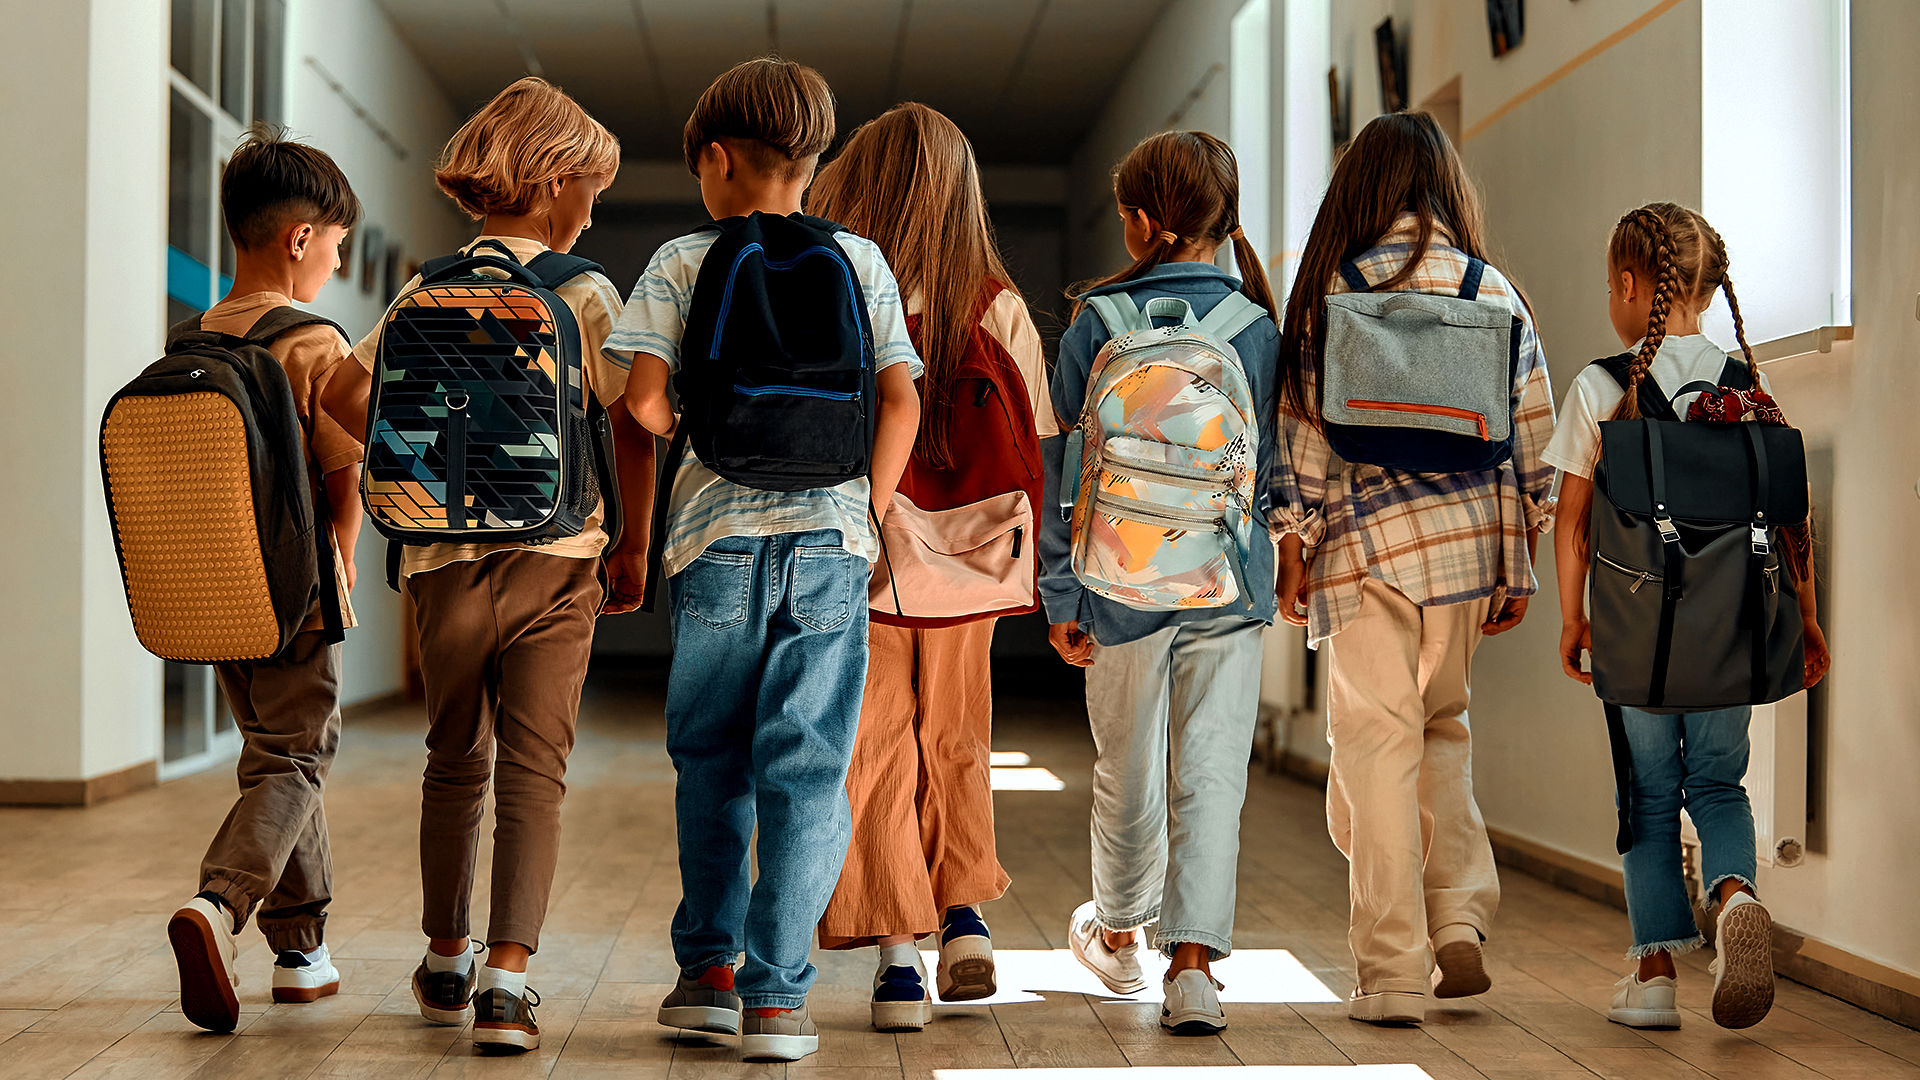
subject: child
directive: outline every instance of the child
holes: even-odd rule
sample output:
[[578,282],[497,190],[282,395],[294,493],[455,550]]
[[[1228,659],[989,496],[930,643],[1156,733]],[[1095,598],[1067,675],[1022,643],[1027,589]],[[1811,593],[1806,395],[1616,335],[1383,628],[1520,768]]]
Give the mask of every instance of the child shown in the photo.
[[[337,992],[340,980],[324,945],[324,926],[331,893],[331,864],[323,801],[324,784],[339,742],[340,645],[326,643],[318,606],[282,654],[268,660],[218,663],[214,667],[244,743],[237,770],[242,794],[213,840],[201,865],[201,893],[172,916],[169,931],[178,961],[184,1015],[202,1028],[229,1032],[238,1021],[234,938],[258,903],[260,928],[277,954],[271,988],[276,1002],[309,1002]],[[221,178],[221,209],[236,253],[233,285],[226,297],[198,318],[201,329],[243,336],[263,317],[294,302],[311,303],[339,265],[339,245],[360,214],[360,202],[330,156],[256,125],[233,152]],[[286,370],[306,439],[308,470],[324,481],[343,624],[355,625],[348,601],[361,513],[358,486],[361,429],[322,406],[322,392],[349,353],[348,344],[331,325],[310,325],[283,332],[268,347]]]
[[[841,231],[831,238],[857,276],[869,323],[878,399],[870,475],[832,487],[777,492],[734,484],[689,453],[673,479],[663,558],[669,580],[675,647],[666,703],[668,749],[677,770],[676,814],[683,898],[671,928],[679,982],[658,1013],[666,1026],[741,1034],[744,1055],[794,1061],[818,1048],[805,1000],[817,972],[808,961],[809,943],[840,870],[850,831],[845,785],[867,665],[867,564],[879,554],[870,520],[883,520],[919,423],[913,380],[921,373],[893,277],[874,243]],[[734,66],[702,93],[684,130],[685,157],[714,219],[793,215],[834,132],[832,95],[817,71],[767,57]],[[669,377],[712,361],[706,349],[681,354],[703,261],[720,234],[711,228],[667,243],[654,253],[607,347],[633,357],[627,400],[641,426],[665,436],[678,424],[666,394]],[[807,340],[843,311],[815,307],[771,327],[787,340]],[[749,884],[748,852],[757,824],[758,880]],[[732,963],[745,950],[736,985]]]
[[[1752,810],[1742,783],[1747,767],[1749,706],[1714,711],[1659,715],[1628,707],[1622,709],[1633,765],[1630,822],[1635,842],[1622,861],[1637,970],[1620,979],[1608,1019],[1631,1027],[1678,1028],[1674,956],[1701,947],[1683,874],[1678,813],[1686,809],[1700,835],[1709,902],[1718,904],[1712,1009],[1715,1022],[1732,1029],[1751,1026],[1767,1015],[1773,994],[1770,915],[1754,895],[1756,844]],[[1728,354],[1700,333],[1699,320],[1717,291],[1724,291],[1755,387],[1766,387],[1746,341],[1723,241],[1699,213],[1671,203],[1654,203],[1627,213],[1614,227],[1608,246],[1609,317],[1621,342],[1636,353],[1631,369],[1633,387],[1650,378],[1664,397],[1696,380],[1719,386]],[[1637,402],[1600,366],[1590,366],[1577,376],[1544,459],[1562,471],[1555,552],[1562,613],[1561,660],[1567,675],[1590,686],[1593,676],[1581,670],[1581,653],[1590,646],[1586,607],[1592,477],[1600,455],[1600,420],[1637,416]],[[1803,561],[1788,559],[1797,581],[1805,638],[1805,686],[1812,687],[1831,662],[1816,616],[1815,583]],[[1688,400],[1675,401],[1675,413],[1686,416]]]
[[1467,997],[1489,989],[1481,947],[1499,900],[1499,883],[1490,846],[1472,791],[1468,702],[1470,659],[1481,638],[1518,625],[1536,588],[1531,562],[1538,532],[1547,527],[1552,470],[1540,459],[1554,422],[1546,364],[1523,298],[1497,269],[1485,265],[1475,301],[1523,320],[1512,385],[1513,453],[1495,468],[1468,472],[1406,471],[1344,461],[1328,444],[1319,386],[1326,296],[1353,289],[1340,270],[1348,260],[1372,290],[1459,295],[1475,259],[1486,262],[1478,195],[1440,126],[1426,113],[1396,113],[1371,120],[1337,164],[1305,249],[1283,328],[1282,405],[1290,468],[1277,474],[1273,497],[1282,527],[1279,599],[1286,621],[1309,627],[1310,642],[1333,641],[1330,679],[1328,820],[1333,840],[1351,862],[1351,939],[1359,975],[1348,1016],[1372,1023],[1423,1023],[1428,997]]
[[[1226,1026],[1209,963],[1230,953],[1235,903],[1239,823],[1258,702],[1262,633],[1275,612],[1272,545],[1257,534],[1242,580],[1252,602],[1246,609],[1137,610],[1086,590],[1072,568],[1069,526],[1057,512],[1041,514],[1042,593],[1054,648],[1070,664],[1087,668],[1087,707],[1096,749],[1092,830],[1094,898],[1074,911],[1069,927],[1070,950],[1115,993],[1136,993],[1145,985],[1138,955],[1139,929],[1158,921],[1153,944],[1172,959],[1164,981],[1163,1025],[1181,1033],[1210,1033]],[[1256,490],[1263,490],[1274,463],[1276,334],[1270,290],[1261,262],[1240,231],[1237,164],[1228,145],[1206,133],[1177,131],[1153,135],[1134,148],[1114,171],[1114,190],[1131,266],[1080,291],[1075,316],[1061,343],[1051,389],[1053,408],[1063,423],[1082,414],[1094,358],[1113,334],[1086,302],[1091,296],[1124,295],[1139,308],[1158,296],[1185,300],[1198,320],[1237,290],[1269,312],[1230,339],[1251,386],[1258,430]],[[1053,492],[1076,478],[1064,476],[1065,438],[1043,442],[1049,508],[1059,504]],[[1240,280],[1213,265],[1219,247],[1231,241]],[[1262,532],[1266,521],[1256,499],[1248,511]]]
[[[474,1043],[520,1050],[538,1047],[537,994],[527,989],[527,962],[538,947],[557,859],[565,775],[596,618],[608,596],[637,588],[643,543],[608,554],[604,501],[578,535],[544,543],[447,543],[405,547],[401,569],[414,609],[429,722],[420,832],[425,955],[412,980],[421,1015],[434,1023],[463,1024],[472,1002]],[[502,91],[452,136],[434,176],[441,189],[482,226],[474,243],[498,241],[524,264],[546,250],[566,253],[591,223],[592,207],[619,167],[618,140],[563,92],[538,78],[523,78]],[[628,372],[600,349],[621,309],[617,290],[599,273],[586,273],[555,290],[576,318],[588,388],[605,406],[619,402]],[[491,782],[496,809],[486,965],[477,968],[468,919],[482,811]],[[651,440],[619,439],[622,486],[651,475]],[[364,417],[367,383],[381,344],[378,328],[357,343],[359,410]],[[621,501],[645,505],[627,489]]]
[[[946,1001],[975,1000],[995,993],[991,941],[978,906],[1003,895],[1010,881],[996,859],[989,763],[992,709],[990,650],[997,614],[1019,613],[1019,606],[969,617],[882,624],[895,614],[882,602],[868,631],[871,657],[848,787],[854,822],[853,839],[837,888],[819,927],[822,947],[833,949],[875,944],[879,954],[872,1009],[876,1028],[916,1031],[931,1019],[931,1001],[915,939],[939,931],[938,993]],[[1059,435],[1051,406],[1040,406],[1047,371],[1040,336],[995,247],[970,144],[952,121],[922,104],[902,104],[857,130],[812,187],[808,207],[877,242],[907,297],[910,330],[926,369],[919,440],[900,491],[922,509],[947,509],[1026,487],[1037,513],[1035,439]],[[912,617],[918,598],[901,585],[901,612]],[[975,405],[996,391],[1008,397]]]

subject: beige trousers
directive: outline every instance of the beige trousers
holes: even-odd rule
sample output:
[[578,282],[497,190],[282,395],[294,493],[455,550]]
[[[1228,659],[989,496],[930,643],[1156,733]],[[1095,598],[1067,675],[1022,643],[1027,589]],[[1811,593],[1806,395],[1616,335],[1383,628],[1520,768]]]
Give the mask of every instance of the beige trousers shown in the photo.
[[1332,749],[1327,801],[1330,834],[1350,863],[1351,922],[1349,940],[1357,964],[1359,993],[1428,992],[1431,966],[1430,935],[1446,925],[1467,924],[1485,937],[1499,900],[1499,882],[1485,827],[1472,793],[1470,732],[1467,714],[1470,666],[1488,607],[1486,600],[1422,609],[1393,587],[1370,579],[1364,582],[1360,612],[1330,643],[1329,741]]

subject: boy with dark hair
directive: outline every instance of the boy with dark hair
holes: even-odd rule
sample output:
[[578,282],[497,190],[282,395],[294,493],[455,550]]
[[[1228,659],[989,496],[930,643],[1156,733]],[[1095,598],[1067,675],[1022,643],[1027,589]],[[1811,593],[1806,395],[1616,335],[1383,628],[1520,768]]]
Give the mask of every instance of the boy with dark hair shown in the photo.
[[[167,928],[179,969],[183,1012],[194,1023],[209,1030],[230,1031],[238,1021],[236,936],[257,906],[260,928],[277,955],[271,987],[275,1002],[310,1002],[338,991],[339,980],[322,936],[331,887],[330,855],[322,796],[339,738],[340,645],[327,643],[319,603],[287,648],[269,660],[224,662],[213,665],[244,742],[237,769],[241,794],[208,849],[200,871],[201,892],[173,915]],[[235,247],[234,284],[224,299],[195,319],[200,329],[244,337],[264,320],[286,318],[292,302],[311,303],[338,266],[341,242],[360,214],[360,204],[344,175],[325,152],[286,140],[272,128],[255,126],[232,154],[222,176],[221,192],[224,220]],[[343,625],[355,626],[348,600],[361,512],[358,490],[361,438],[326,412],[319,402],[331,374],[351,349],[332,324],[307,322],[281,332],[267,346],[284,367],[306,438],[306,469],[325,492]]]
[[[707,394],[726,378],[720,329],[760,331],[787,342],[837,340],[847,348],[836,356],[872,380],[873,414],[850,402],[847,413],[872,425],[871,450],[843,482],[798,490],[771,490],[723,479],[724,454],[711,464],[688,454],[672,478],[662,556],[671,598],[675,651],[667,697],[668,748],[678,774],[676,807],[683,900],[671,926],[679,979],[658,1013],[663,1025],[740,1035],[744,1056],[794,1061],[818,1048],[805,1000],[817,972],[807,960],[814,929],[838,880],[850,834],[846,781],[865,680],[868,566],[880,553],[871,521],[884,518],[920,422],[914,381],[921,373],[895,280],[876,244],[798,213],[818,158],[833,139],[833,96],[817,71],[771,57],[737,65],[705,91],[686,127],[686,158],[718,224],[661,246],[638,282],[606,348],[633,361],[625,399],[642,426],[665,436],[680,425],[665,391],[673,376],[696,448],[704,436],[717,446]],[[717,241],[741,248],[734,259],[716,258],[709,269],[738,271],[752,250],[734,230],[752,228],[767,236],[814,235],[816,244],[786,263],[762,251],[765,267],[805,275],[811,268],[823,290],[845,289],[848,299],[829,305],[767,308],[770,325],[741,327],[755,303],[715,303],[717,286],[734,300],[734,276],[701,273]],[[865,393],[780,385],[805,377],[797,372],[743,389],[761,429],[810,424],[822,399],[860,399]],[[858,338],[842,323],[848,302],[860,304]],[[748,853],[757,826],[758,881],[749,882]],[[839,269],[801,262],[814,254],[841,263]],[[745,951],[737,985],[732,964]]]

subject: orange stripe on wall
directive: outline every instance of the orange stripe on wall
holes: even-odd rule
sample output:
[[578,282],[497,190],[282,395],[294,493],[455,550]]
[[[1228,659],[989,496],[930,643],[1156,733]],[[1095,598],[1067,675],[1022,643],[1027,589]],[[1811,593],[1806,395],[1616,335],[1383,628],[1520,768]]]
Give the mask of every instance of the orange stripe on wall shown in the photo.
[[1659,0],[1651,9],[1584,51],[1538,82],[1510,99],[1468,128],[1462,135],[1462,142],[1470,140],[1481,134],[1520,105],[1538,95],[1588,62],[1630,37],[1665,13],[1678,5],[1683,0]]

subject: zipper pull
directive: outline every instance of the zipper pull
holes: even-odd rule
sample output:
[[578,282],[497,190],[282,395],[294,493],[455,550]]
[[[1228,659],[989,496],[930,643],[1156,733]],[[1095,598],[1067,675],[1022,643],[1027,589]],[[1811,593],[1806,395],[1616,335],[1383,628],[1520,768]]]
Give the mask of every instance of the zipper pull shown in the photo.
[[1635,579],[1629,587],[1630,594],[1638,593],[1636,592],[1651,579],[1651,572],[1642,571],[1636,575]]
[[1024,527],[1016,527],[1013,534],[1013,543],[1011,557],[1017,560],[1020,556],[1024,532]]

